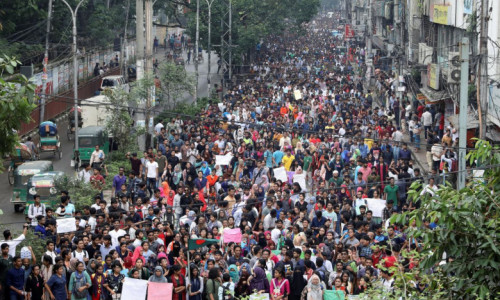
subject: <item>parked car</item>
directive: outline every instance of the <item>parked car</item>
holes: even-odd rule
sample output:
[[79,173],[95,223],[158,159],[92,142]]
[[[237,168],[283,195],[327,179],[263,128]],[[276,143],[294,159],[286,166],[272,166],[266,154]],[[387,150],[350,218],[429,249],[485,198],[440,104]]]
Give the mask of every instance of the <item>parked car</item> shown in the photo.
[[101,82],[100,91],[102,91],[106,89],[122,89],[126,92],[128,93],[129,91],[129,86],[126,82],[123,76],[119,75],[115,75],[113,76],[109,76],[103,77]]

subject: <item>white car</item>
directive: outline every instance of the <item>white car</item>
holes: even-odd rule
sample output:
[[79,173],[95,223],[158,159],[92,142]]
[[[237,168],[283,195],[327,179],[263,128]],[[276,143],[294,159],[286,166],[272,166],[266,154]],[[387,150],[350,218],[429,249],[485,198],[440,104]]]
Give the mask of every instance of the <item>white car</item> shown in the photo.
[[106,89],[115,89],[120,88],[124,90],[124,91],[128,93],[129,91],[129,86],[127,82],[126,84],[124,77],[120,75],[115,75],[113,76],[107,76],[102,78],[100,89],[102,91]]

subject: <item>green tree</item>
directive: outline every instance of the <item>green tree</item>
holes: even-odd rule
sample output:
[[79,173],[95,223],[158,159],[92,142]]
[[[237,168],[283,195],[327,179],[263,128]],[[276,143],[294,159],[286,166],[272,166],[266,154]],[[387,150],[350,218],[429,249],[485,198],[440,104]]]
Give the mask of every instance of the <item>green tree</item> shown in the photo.
[[19,65],[19,61],[14,58],[3,55],[0,59],[0,135],[2,138],[0,145],[0,162],[4,156],[12,153],[19,140],[16,131],[20,129],[21,123],[29,123],[31,120],[31,113],[36,106],[34,103],[34,94],[35,86],[29,82],[25,76],[18,74],[14,74],[15,68]]
[[[388,295],[374,289],[366,293],[371,299],[378,299],[372,295],[378,295],[387,299],[446,299],[498,299],[500,295],[500,218],[500,146],[492,146],[488,141],[477,140],[474,150],[467,157],[471,165],[475,165],[484,170],[484,174],[476,173],[470,176],[466,187],[459,191],[449,185],[441,186],[434,196],[420,196],[421,185],[417,183],[413,184],[409,193],[409,200],[422,203],[420,208],[403,214],[393,216],[391,222],[407,226],[405,232],[410,240],[418,240],[421,248],[419,252],[403,249],[402,254],[413,261],[417,266],[411,270],[401,264],[392,269],[396,282],[396,293]],[[415,292],[415,282],[423,280],[428,286],[427,294],[412,298],[419,294]],[[438,226],[433,229],[423,226],[424,222],[433,222]],[[443,255],[447,257],[447,261],[443,261]]]
[[195,86],[195,81],[193,76],[188,74],[185,69],[184,66],[169,62],[165,62],[160,65],[158,71],[158,76],[160,83],[160,87],[162,99],[166,101],[167,105],[171,106],[175,106],[184,97],[185,93],[189,93],[189,95],[193,95]]

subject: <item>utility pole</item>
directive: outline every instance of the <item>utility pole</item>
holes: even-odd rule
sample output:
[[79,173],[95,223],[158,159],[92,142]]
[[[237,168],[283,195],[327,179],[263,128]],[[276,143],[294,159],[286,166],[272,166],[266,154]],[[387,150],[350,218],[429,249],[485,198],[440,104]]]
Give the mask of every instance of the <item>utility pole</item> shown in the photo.
[[[153,41],[152,36],[153,8],[153,4],[152,0],[145,0],[145,21],[146,37],[145,41],[146,51],[146,62],[145,73],[149,74],[153,74],[153,62],[152,45]],[[146,103],[146,137],[150,134],[152,139],[152,132],[150,132],[153,128],[154,124],[150,125],[150,120],[152,105],[153,90],[148,92]],[[149,145],[152,146],[152,144]]]
[[[141,80],[144,76],[144,0],[136,0],[136,80]],[[144,99],[139,99],[138,108],[138,112],[136,112],[134,117],[136,125],[140,121],[144,121],[144,126],[149,121],[144,120],[145,116],[144,112],[145,106]],[[139,136],[138,139],[139,148],[145,151],[146,147],[145,136]]]
[[144,0],[136,0],[136,58],[136,68],[137,80],[142,79],[144,72],[143,68],[144,50],[144,15]]
[[49,0],[48,12],[47,21],[46,31],[45,44],[45,51],[43,63],[42,87],[42,92],[40,112],[40,123],[44,121],[45,111],[45,106],[47,98],[48,98],[46,89],[46,85],[48,77],[47,70],[49,53],[48,55],[49,45],[50,25],[51,21],[52,7],[52,0]]
[[[366,75],[369,87],[371,84],[371,77],[373,73],[373,58],[372,60],[371,57],[372,51],[372,35],[373,31],[372,26],[372,0],[369,0],[368,13],[368,39],[366,44],[367,46],[367,51],[365,55],[365,62],[367,62],[367,65],[368,69]],[[368,64],[368,61],[371,59],[371,63],[372,64]]]
[[78,74],[77,51],[77,29],[76,24],[77,20],[76,18],[78,10],[81,5],[85,0],[80,0],[75,9],[73,10],[66,0],[62,0],[71,12],[73,25],[72,29],[73,41],[73,76],[74,108],[75,130],[75,151],[78,151],[79,146],[78,135],[79,130],[78,125]]
[[208,94],[210,98],[211,86],[211,7],[214,1],[215,0],[206,0],[208,8],[208,73],[207,77],[208,87]]
[[488,23],[489,19],[488,14],[488,0],[481,0],[481,20],[480,24],[481,28],[480,33],[480,63],[478,64],[477,89],[478,87],[477,98],[478,104],[477,102],[478,109],[480,126],[479,131],[479,139],[485,139],[486,135],[487,113],[488,100],[487,102],[488,84],[488,80],[487,76],[488,72],[488,49],[487,45],[488,41]]
[[194,94],[194,102],[196,106],[198,96],[198,92],[199,72],[199,55],[198,51],[199,47],[199,10],[200,2],[201,1],[197,0],[196,13],[196,25],[195,44],[195,48],[194,55],[195,61],[194,59],[195,64],[195,68],[196,84]]
[[461,75],[460,80],[460,100],[459,123],[459,158],[458,167],[459,171],[458,173],[457,190],[460,190],[465,187],[466,169],[466,150],[467,128],[467,118],[468,96],[468,88],[469,66],[469,49],[470,47],[468,38],[464,37],[460,46]]
[[130,6],[130,1],[132,0],[127,0],[126,11],[126,15],[124,33],[122,44],[120,62],[120,71],[123,75],[126,80],[128,81],[127,62],[125,59],[126,52],[127,36],[128,23]]

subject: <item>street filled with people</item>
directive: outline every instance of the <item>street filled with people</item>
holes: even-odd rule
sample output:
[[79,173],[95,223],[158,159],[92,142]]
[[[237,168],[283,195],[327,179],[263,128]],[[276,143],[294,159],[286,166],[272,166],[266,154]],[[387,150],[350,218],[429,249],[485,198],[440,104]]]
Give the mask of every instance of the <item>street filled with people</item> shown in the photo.
[[[97,146],[89,163],[79,173],[80,179],[96,187],[95,203],[76,212],[74,204],[79,200],[62,190],[58,207],[45,207],[36,196],[27,210],[30,221],[19,238],[6,230],[1,244],[0,277],[2,299],[94,299],[120,299],[125,277],[173,284],[172,300],[195,300],[240,299],[255,293],[266,294],[273,300],[319,299],[328,291],[334,291],[340,299],[374,289],[389,293],[394,289],[393,265],[410,270],[418,265],[418,258],[411,259],[401,253],[419,249],[421,242],[402,233],[408,224],[390,223],[390,216],[420,207],[420,202],[407,196],[413,182],[422,183],[421,195],[434,195],[444,172],[452,175],[456,164],[456,130],[444,128],[444,113],[415,100],[407,92],[397,93],[385,72],[374,72],[373,87],[367,83],[364,46],[331,33],[339,26],[340,16],[320,16],[304,27],[304,31],[269,36],[259,46],[248,76],[231,85],[222,93],[220,102],[211,104],[194,119],[178,114],[155,125],[155,146],[142,153],[126,153],[130,164],[122,166],[116,175],[100,169],[105,158]],[[15,248],[31,229],[45,242],[44,252],[36,253],[31,247]],[[56,220],[75,217],[77,231],[60,233]],[[429,170],[421,170],[415,161],[415,152],[427,152]],[[111,198],[101,191],[107,179],[112,181]],[[428,285],[423,282],[412,282],[417,290],[425,294]],[[432,227],[436,224],[425,222],[423,226]]]

